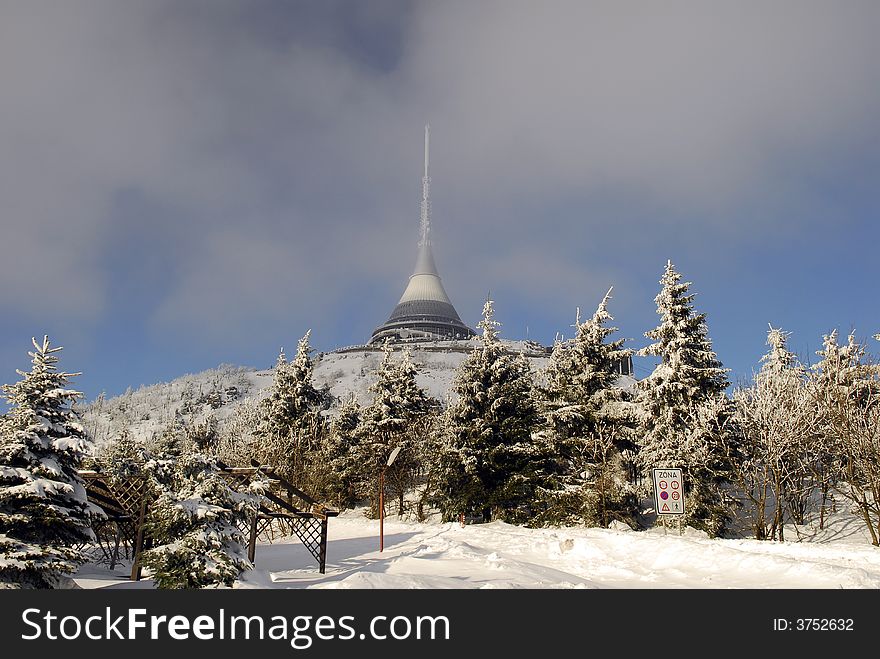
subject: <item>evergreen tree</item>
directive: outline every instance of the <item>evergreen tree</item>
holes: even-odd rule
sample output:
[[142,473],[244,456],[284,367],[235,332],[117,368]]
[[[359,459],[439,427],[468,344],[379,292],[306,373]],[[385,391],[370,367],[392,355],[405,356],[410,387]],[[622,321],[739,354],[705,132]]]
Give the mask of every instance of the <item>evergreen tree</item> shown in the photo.
[[331,398],[328,387],[318,388],[314,386],[313,375],[315,364],[311,354],[314,350],[310,346],[311,329],[298,342],[297,352],[293,360],[288,366],[291,403],[293,418],[298,420],[300,426],[307,428],[314,427],[316,419],[321,420],[321,413],[328,409],[331,403]]
[[639,432],[639,460],[647,477],[653,468],[682,468],[687,498],[684,522],[715,536],[723,531],[730,518],[729,500],[723,489],[730,480],[731,456],[736,441],[731,426],[732,409],[724,392],[728,384],[726,372],[712,349],[704,314],[695,312],[689,282],[683,283],[672,263],[668,262],[661,281],[662,288],[655,300],[661,325],[645,334],[655,342],[640,351],[639,355],[660,357],[660,362],[649,377],[639,382],[642,423]]
[[[439,406],[416,383],[417,370],[410,358],[408,351],[404,351],[400,360],[394,360],[391,345],[386,340],[383,360],[376,374],[376,380],[370,387],[373,397],[372,403],[361,411],[360,420],[356,433],[358,442],[352,447],[360,467],[361,493],[373,497],[379,473],[384,470],[386,484],[397,498],[399,514],[403,514],[404,493],[412,485],[418,467],[421,438],[410,432],[420,419]],[[393,450],[400,448],[392,467],[385,468]],[[378,508],[372,507],[378,514]]]
[[262,401],[251,397],[246,397],[233,408],[232,414],[223,420],[218,429],[219,439],[217,449],[217,455],[226,464],[238,466],[251,466],[252,459],[264,464],[267,462],[262,454],[263,450],[264,438],[255,434],[262,417]]
[[820,398],[827,401],[847,399],[864,404],[872,399],[872,395],[877,393],[874,377],[877,367],[866,360],[867,352],[866,346],[860,343],[853,332],[848,335],[846,345],[838,344],[838,332],[835,328],[830,334],[823,337],[823,349],[816,352],[820,359],[815,365],[811,376]]
[[119,482],[123,482],[133,478],[139,479],[145,476],[144,467],[150,456],[149,452],[144,444],[134,439],[129,432],[125,431],[115,440],[105,445],[104,449],[97,457],[98,466],[102,472],[110,476],[110,478]]
[[145,450],[151,455],[163,458],[169,458],[179,456],[186,450],[190,448],[186,432],[186,428],[181,417],[176,416],[172,421],[152,434],[145,444]]
[[621,362],[630,358],[632,352],[622,348],[623,339],[608,342],[608,338],[617,328],[605,326],[612,318],[607,309],[610,289],[590,319],[581,322],[579,313],[575,321],[576,334],[572,342],[555,344],[546,372],[546,384],[542,390],[542,436],[555,458],[555,472],[543,494],[547,507],[535,521],[539,523],[583,523],[606,526],[614,519],[631,522],[637,512],[637,498],[628,478],[624,456],[633,454],[633,415],[629,409],[628,392],[616,386]]
[[258,461],[271,465],[281,475],[302,487],[315,486],[310,471],[326,427],[322,413],[329,408],[331,399],[328,388],[318,389],[313,384],[314,363],[310,355],[312,351],[309,344],[310,330],[299,342],[296,356],[292,362],[287,362],[282,348],[275,366],[273,383],[268,396],[261,403],[260,421],[254,433],[259,440],[259,452]]
[[216,460],[194,451],[188,451],[174,459],[154,459],[147,463],[153,490],[159,493],[157,499],[151,504],[147,521],[147,532],[160,544],[142,553],[141,562],[149,571],[159,589],[189,589],[224,585],[230,587],[243,571],[252,568],[246,552],[246,542],[242,530],[257,511],[262,483],[254,484],[252,493],[240,493],[233,490],[219,471]]
[[446,413],[427,414],[413,430],[425,439],[420,446],[420,465],[418,491],[415,503],[416,513],[416,519],[420,522],[427,521],[429,510],[435,507],[438,502],[439,485],[449,475],[445,467],[444,460],[447,454],[449,443]]
[[438,486],[438,502],[446,520],[455,519],[460,515],[480,515],[486,521],[496,518],[512,522],[522,522],[531,519],[536,490],[546,468],[547,456],[542,444],[531,437],[539,420],[529,363],[521,353],[517,357],[509,354],[498,337],[499,322],[495,320],[492,300],[487,300],[479,327],[482,331],[482,341],[459,367],[454,384],[458,400],[447,410],[448,440],[442,453]]
[[92,443],[71,405],[83,395],[67,387],[70,378],[77,375],[57,370],[59,347],[51,347],[47,336],[40,343],[33,339],[32,366],[30,372],[16,371],[24,378],[15,384],[2,386],[11,409],[0,422],[0,587],[53,588],[63,584],[66,575],[73,572],[83,559],[79,546],[94,539],[91,527],[91,515],[100,513],[88,503],[84,484],[76,471]]
[[357,430],[360,424],[361,408],[353,395],[341,404],[338,411],[331,424],[322,446],[320,463],[324,466],[325,474],[324,481],[324,494],[340,508],[352,507],[357,501],[357,485],[360,479],[361,463],[358,454],[357,445],[359,441]]

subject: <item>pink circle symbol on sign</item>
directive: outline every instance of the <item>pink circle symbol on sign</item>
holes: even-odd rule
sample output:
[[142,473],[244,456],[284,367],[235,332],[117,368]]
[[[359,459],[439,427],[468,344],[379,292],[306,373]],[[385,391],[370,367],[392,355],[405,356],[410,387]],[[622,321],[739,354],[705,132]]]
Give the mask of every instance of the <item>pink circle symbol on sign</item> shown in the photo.
[[665,500],[669,498],[669,496],[668,492],[664,491],[663,490],[660,494],[661,499]]
[[679,485],[679,482],[677,481],[673,481],[672,484],[672,488],[674,489],[678,489]]
[[665,490],[666,489],[668,485],[666,481],[661,480],[659,483],[659,486],[660,488]]
[[677,500],[680,498],[680,494],[677,492],[673,492],[672,494],[672,498],[673,500]]

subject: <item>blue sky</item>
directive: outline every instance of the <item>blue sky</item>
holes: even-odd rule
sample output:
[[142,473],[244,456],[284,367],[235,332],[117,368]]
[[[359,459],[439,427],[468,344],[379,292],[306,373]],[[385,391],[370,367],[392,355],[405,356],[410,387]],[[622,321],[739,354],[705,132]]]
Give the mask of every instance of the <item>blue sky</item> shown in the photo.
[[88,399],[228,363],[267,367],[309,328],[319,351],[365,341],[393,308],[413,267],[418,231],[423,124],[430,121],[435,252],[444,283],[463,320],[473,326],[490,289],[504,336],[551,342],[557,333],[570,333],[577,306],[590,313],[612,284],[614,321],[634,349],[657,322],[653,300],[667,258],[693,285],[698,310],[706,312],[715,350],[734,380],[749,375],[763,352],[768,322],[791,332],[791,348],[809,359],[833,328],[865,338],[880,330],[876,285],[880,173],[880,70],[877,66],[880,5],[873,2],[588,2],[206,1],[0,0],[0,278],[0,381],[13,382],[16,368],[27,368],[30,337],[49,333]]

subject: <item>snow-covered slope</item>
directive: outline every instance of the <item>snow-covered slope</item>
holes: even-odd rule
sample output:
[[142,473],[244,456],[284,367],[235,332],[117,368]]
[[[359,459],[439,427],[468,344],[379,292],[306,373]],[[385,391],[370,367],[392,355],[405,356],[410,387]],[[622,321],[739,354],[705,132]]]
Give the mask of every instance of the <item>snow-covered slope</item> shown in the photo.
[[[611,529],[583,528],[530,529],[497,522],[462,527],[456,523],[414,523],[385,518],[385,552],[378,552],[378,521],[366,519],[360,510],[350,511],[330,521],[327,572],[319,575],[313,559],[296,539],[258,545],[255,568],[237,587],[284,588],[800,588],[880,589],[880,554],[848,512],[839,513],[823,533],[811,527],[799,527],[804,541],[784,543],[743,539],[709,539],[702,533],[687,528],[683,536],[657,529],[637,533],[619,526]],[[127,581],[125,565],[112,572],[93,564],[82,569],[76,579],[81,587],[152,587],[148,580],[137,585]],[[797,537],[793,528],[787,528],[786,535]]]
[[271,375],[260,374],[252,368],[227,365],[195,374],[188,374],[171,381],[128,390],[122,395],[106,399],[102,396],[84,406],[80,410],[85,427],[90,431],[99,446],[126,431],[136,438],[145,439],[181,420],[198,423],[212,416],[219,420],[228,417],[242,400],[259,394],[271,381]]
[[[362,405],[369,403],[371,396],[369,388],[374,380],[374,375],[383,357],[382,350],[375,346],[358,346],[320,355],[313,375],[318,385],[329,385],[334,396],[343,399],[353,394]],[[445,401],[449,394],[456,370],[479,341],[471,340],[412,344],[405,349],[409,350],[413,362],[418,368],[417,383],[432,397]],[[505,344],[511,352],[523,352],[531,363],[536,376],[547,363],[547,354],[543,347],[531,342],[515,341],[506,341]]]
[[[189,423],[200,423],[211,417],[221,421],[231,415],[242,402],[261,399],[272,382],[272,370],[259,370],[249,367],[223,365],[200,373],[185,375],[170,382],[146,386],[109,399],[98,398],[81,409],[85,424],[100,445],[126,430],[136,438],[147,439],[178,421]],[[383,356],[381,348],[374,346],[354,346],[315,355],[314,379],[317,386],[329,385],[331,394],[342,401],[353,394],[363,406],[371,401],[370,387]],[[412,360],[419,370],[417,381],[431,396],[446,402],[456,370],[475,345],[475,341],[457,341],[413,344],[408,347]],[[505,341],[509,350],[524,353],[530,361],[537,378],[547,361],[546,349],[536,343],[521,341]]]

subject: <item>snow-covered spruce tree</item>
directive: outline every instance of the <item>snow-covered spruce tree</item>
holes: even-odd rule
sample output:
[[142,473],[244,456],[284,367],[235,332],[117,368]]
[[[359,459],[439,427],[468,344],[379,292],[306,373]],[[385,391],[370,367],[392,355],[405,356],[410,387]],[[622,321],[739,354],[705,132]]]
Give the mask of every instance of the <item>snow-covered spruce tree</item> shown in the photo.
[[420,522],[426,521],[430,510],[434,508],[437,500],[438,483],[442,481],[445,473],[443,460],[448,446],[447,416],[443,413],[425,415],[410,431],[423,438],[420,449],[420,467],[417,488],[417,496],[415,501],[416,519]]
[[79,546],[94,539],[90,518],[101,513],[87,501],[86,491],[77,471],[91,442],[71,405],[83,395],[67,387],[70,378],[76,375],[57,370],[59,347],[51,347],[47,336],[40,343],[33,339],[32,367],[30,372],[16,371],[24,378],[15,384],[2,386],[11,410],[0,420],[0,588],[53,588],[65,585],[66,578],[83,560]]
[[851,334],[847,346],[838,346],[835,331],[830,336],[826,336],[820,362],[814,371],[815,393],[823,429],[822,436],[824,450],[837,457],[838,470],[835,490],[852,503],[864,522],[875,546],[880,545],[880,441],[880,366],[868,360],[866,347]]
[[734,393],[737,426],[741,433],[740,459],[733,464],[736,480],[749,504],[752,528],[757,539],[784,540],[784,523],[790,518],[801,524],[806,511],[803,507],[813,489],[808,462],[819,441],[818,433],[819,427],[814,400],[805,380],[806,370],[787,348],[787,333],[771,326],[766,340],[770,350],[760,359],[763,363],[751,386],[739,389]]
[[823,336],[823,349],[816,352],[820,359],[814,366],[811,376],[816,388],[823,398],[839,399],[843,398],[862,403],[870,402],[877,389],[875,378],[878,366],[868,361],[867,346],[859,342],[854,332],[849,334],[845,345],[838,344],[838,333],[836,329],[828,335]]
[[[655,299],[661,320],[658,327],[645,334],[653,343],[639,351],[639,355],[660,357],[660,361],[649,377],[639,382],[639,396],[642,418],[639,434],[639,460],[649,486],[651,468],[683,468],[686,498],[686,511],[682,522],[716,536],[723,532],[730,519],[732,502],[724,490],[731,479],[731,457],[737,447],[731,422],[732,407],[726,397],[727,373],[712,349],[704,314],[695,312],[692,302],[695,295],[688,293],[690,282],[681,283],[681,276],[668,261],[661,281],[662,289]],[[666,523],[661,516],[657,523]]]
[[360,423],[361,408],[353,394],[341,404],[322,443],[320,461],[327,473],[321,480],[324,484],[323,494],[339,508],[351,507],[358,501],[357,486],[360,476],[361,466],[356,446],[359,441],[357,430]]
[[[404,514],[404,492],[413,485],[418,468],[421,445],[425,438],[412,433],[411,428],[420,426],[417,421],[438,408],[438,403],[427,395],[416,383],[417,370],[406,350],[398,361],[394,359],[391,344],[386,341],[383,348],[384,356],[371,389],[373,401],[361,411],[359,424],[355,432],[357,440],[351,449],[359,467],[359,488],[362,496],[369,496],[372,502],[371,511],[378,514],[377,485],[379,474],[384,468],[386,488],[398,501],[398,514]],[[395,448],[400,450],[392,466],[386,468],[387,461]]]
[[259,460],[259,438],[254,435],[261,419],[261,401],[251,397],[247,397],[240,401],[234,409],[231,415],[221,421],[218,428],[219,439],[217,449],[217,456],[225,463],[230,465],[251,466],[251,459]]
[[147,519],[147,531],[157,544],[142,554],[140,563],[150,571],[156,586],[161,589],[189,589],[232,585],[252,565],[247,558],[246,541],[242,531],[257,510],[264,484],[258,481],[247,494],[234,491],[219,471],[216,459],[190,450],[175,458],[149,460],[146,465],[153,489],[159,495],[150,507]]
[[132,478],[144,478],[144,467],[150,456],[149,452],[144,443],[136,440],[128,432],[124,432],[114,441],[108,442],[97,456],[96,461],[100,471],[118,481],[125,481]]
[[532,519],[536,490],[545,476],[548,457],[543,443],[531,437],[538,425],[538,414],[529,363],[521,353],[517,356],[511,355],[499,339],[492,300],[487,300],[483,310],[483,320],[477,325],[482,331],[482,341],[459,367],[453,386],[458,399],[447,411],[447,445],[441,453],[437,490],[437,502],[446,520],[456,519],[463,514],[469,516],[480,515],[485,522],[495,519],[518,523]]
[[312,330],[308,330],[298,343],[297,352],[289,367],[292,389],[292,407],[294,418],[302,420],[306,425],[310,425],[309,417],[320,417],[322,412],[329,408],[332,400],[328,387],[319,388],[315,387],[313,378],[314,366],[314,360],[310,354],[314,351],[309,342]]
[[293,361],[288,363],[282,349],[275,366],[273,383],[269,394],[261,403],[260,421],[254,433],[258,440],[258,461],[271,466],[281,475],[300,487],[313,489],[310,467],[320,446],[321,438],[327,426],[321,412],[329,408],[331,399],[328,389],[317,389],[313,382],[314,363],[310,355],[312,351],[309,344],[310,330],[299,341],[297,353]]
[[167,457],[179,455],[188,448],[188,442],[185,425],[181,416],[177,416],[166,425],[153,432],[151,436],[145,441],[145,448],[151,455]]
[[[144,442],[134,439],[128,431],[123,431],[117,438],[106,440],[91,458],[91,467],[100,472],[113,486],[118,487],[123,491],[130,490],[139,492],[149,500],[151,496],[151,482],[145,467],[151,455]],[[98,540],[108,551],[113,546],[110,565],[115,566],[120,550],[125,559],[131,558],[130,550],[134,548],[126,543],[120,544],[123,529],[122,522],[117,522],[111,517],[105,523],[92,525]]]
[[546,506],[533,521],[538,524],[586,524],[606,527],[614,519],[631,522],[638,512],[638,499],[628,477],[623,455],[634,454],[633,429],[635,421],[628,392],[616,386],[620,363],[629,358],[633,351],[622,348],[624,340],[607,341],[617,328],[605,326],[612,318],[607,309],[610,289],[592,317],[582,323],[578,312],[575,337],[568,343],[557,342],[545,372],[545,386],[541,388],[541,439],[546,442],[553,457],[553,472],[547,487],[540,494]]
[[219,424],[217,418],[211,413],[204,421],[190,424],[185,428],[186,442],[191,444],[200,452],[211,455],[216,455],[218,451],[220,439],[219,430]]

